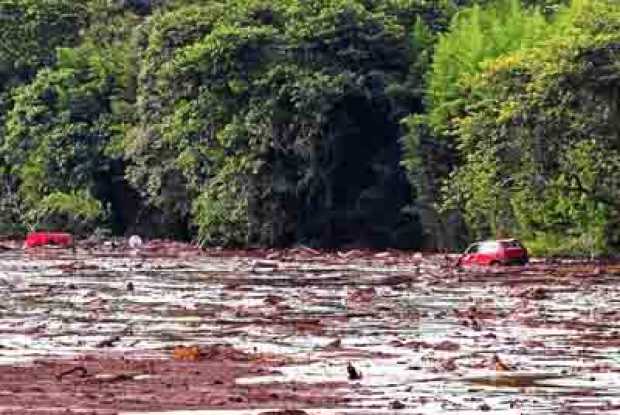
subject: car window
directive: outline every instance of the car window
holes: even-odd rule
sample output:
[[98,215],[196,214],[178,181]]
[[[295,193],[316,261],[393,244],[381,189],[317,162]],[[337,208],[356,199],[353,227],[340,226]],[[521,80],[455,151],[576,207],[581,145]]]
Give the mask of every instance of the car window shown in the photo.
[[467,254],[477,253],[479,248],[479,244],[473,244],[469,246],[465,252]]
[[498,249],[498,243],[496,242],[485,242],[480,244],[479,252],[482,253],[489,253],[496,252]]
[[518,241],[514,240],[516,241],[507,241],[503,243],[504,246],[508,248],[523,248],[522,244]]

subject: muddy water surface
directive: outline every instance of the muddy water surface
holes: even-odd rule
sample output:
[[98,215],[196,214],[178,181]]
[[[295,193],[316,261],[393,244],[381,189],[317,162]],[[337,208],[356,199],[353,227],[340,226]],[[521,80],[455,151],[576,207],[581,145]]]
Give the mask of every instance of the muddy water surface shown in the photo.
[[[0,255],[0,334],[0,413],[87,408],[145,413],[151,410],[190,410],[238,409],[230,414],[254,413],[243,408],[299,407],[310,413],[436,413],[569,414],[620,413],[620,266],[615,264],[555,263],[536,262],[525,267],[459,270],[453,267],[453,258],[397,253],[355,253],[316,255],[305,252],[272,253],[268,259],[249,255],[172,258],[92,255],[55,251],[7,253]],[[251,356],[214,380],[219,355],[206,362],[182,362],[185,381],[149,383],[148,378],[163,375],[142,362],[155,362],[161,370],[177,371],[170,363],[171,349],[179,345],[197,345],[204,348],[220,343]],[[9,384],[17,367],[35,384],[48,373],[52,377],[78,366],[75,359],[90,356],[83,369],[59,380],[72,386],[53,390],[54,399],[41,384],[28,389]],[[169,391],[165,405],[155,403],[154,391],[164,383]],[[121,366],[95,362],[119,357],[131,361]],[[351,381],[346,369],[349,361],[363,376]],[[189,392],[193,377],[206,389]],[[97,393],[115,383],[106,401]],[[196,367],[204,374],[188,374]],[[274,390],[269,400],[260,397]],[[119,391],[132,390],[129,398]],[[210,397],[217,390],[220,400]],[[236,399],[223,396],[230,391]]]

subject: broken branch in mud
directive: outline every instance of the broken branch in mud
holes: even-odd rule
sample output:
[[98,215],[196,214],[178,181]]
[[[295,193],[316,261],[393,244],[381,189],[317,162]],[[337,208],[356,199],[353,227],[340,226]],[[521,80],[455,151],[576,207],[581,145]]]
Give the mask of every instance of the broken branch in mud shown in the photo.
[[60,373],[56,377],[59,381],[63,379],[63,377],[70,375],[74,373],[80,372],[79,376],[83,378],[87,376],[89,374],[88,373],[87,369],[82,366],[78,366],[76,367],[75,367]]
[[112,347],[118,342],[121,340],[119,336],[113,336],[98,343],[97,343],[95,347],[100,348],[105,348]]
[[108,382],[108,383],[115,382],[134,380],[138,376],[141,374],[137,373],[125,373],[109,374],[105,373],[103,374],[99,374],[94,376],[94,380],[101,383]]
[[350,380],[358,380],[362,378],[362,373],[349,362],[348,361],[347,368],[348,376]]

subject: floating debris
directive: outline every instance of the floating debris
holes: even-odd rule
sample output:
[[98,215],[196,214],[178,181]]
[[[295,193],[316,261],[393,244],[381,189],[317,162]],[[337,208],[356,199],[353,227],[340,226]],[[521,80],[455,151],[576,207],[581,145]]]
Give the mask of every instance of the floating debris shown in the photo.
[[150,240],[132,257],[121,242],[115,251],[44,249],[0,252],[0,360],[0,381],[9,395],[0,391],[0,403],[18,408],[51,407],[62,401],[66,407],[92,407],[94,401],[103,409],[153,411],[179,409],[299,408],[313,414],[318,411],[303,408],[341,408],[363,414],[393,411],[392,402],[404,404],[408,413],[479,413],[486,404],[491,412],[499,414],[517,410],[530,413],[613,413],[620,403],[620,360],[617,355],[620,314],[618,310],[620,264],[534,260],[526,267],[456,270],[452,258],[393,251],[378,254],[370,251],[323,252],[300,248],[296,250],[206,250],[187,244]]
[[349,362],[348,362],[347,366],[347,370],[348,376],[350,380],[358,380],[362,378],[362,373]]

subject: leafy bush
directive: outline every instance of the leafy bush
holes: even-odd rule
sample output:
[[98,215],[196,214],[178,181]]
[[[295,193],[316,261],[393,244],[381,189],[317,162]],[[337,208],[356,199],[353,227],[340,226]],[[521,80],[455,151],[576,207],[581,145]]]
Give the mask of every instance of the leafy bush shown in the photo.
[[26,232],[26,228],[23,222],[23,213],[19,196],[14,189],[10,179],[5,175],[0,175],[0,236],[20,236]]
[[48,195],[43,198],[38,202],[37,206],[29,210],[26,215],[27,221],[32,229],[41,230],[63,230],[71,232],[78,235],[83,235],[88,232],[93,231],[99,223],[104,217],[105,212],[101,202],[95,199],[87,191],[75,191],[70,193],[55,192]]
[[53,64],[55,57],[55,48],[59,46],[73,46],[79,41],[79,31],[86,25],[87,17],[87,10],[84,5],[72,0],[3,0],[0,4],[0,93],[7,86],[11,86],[30,79],[37,69]]

